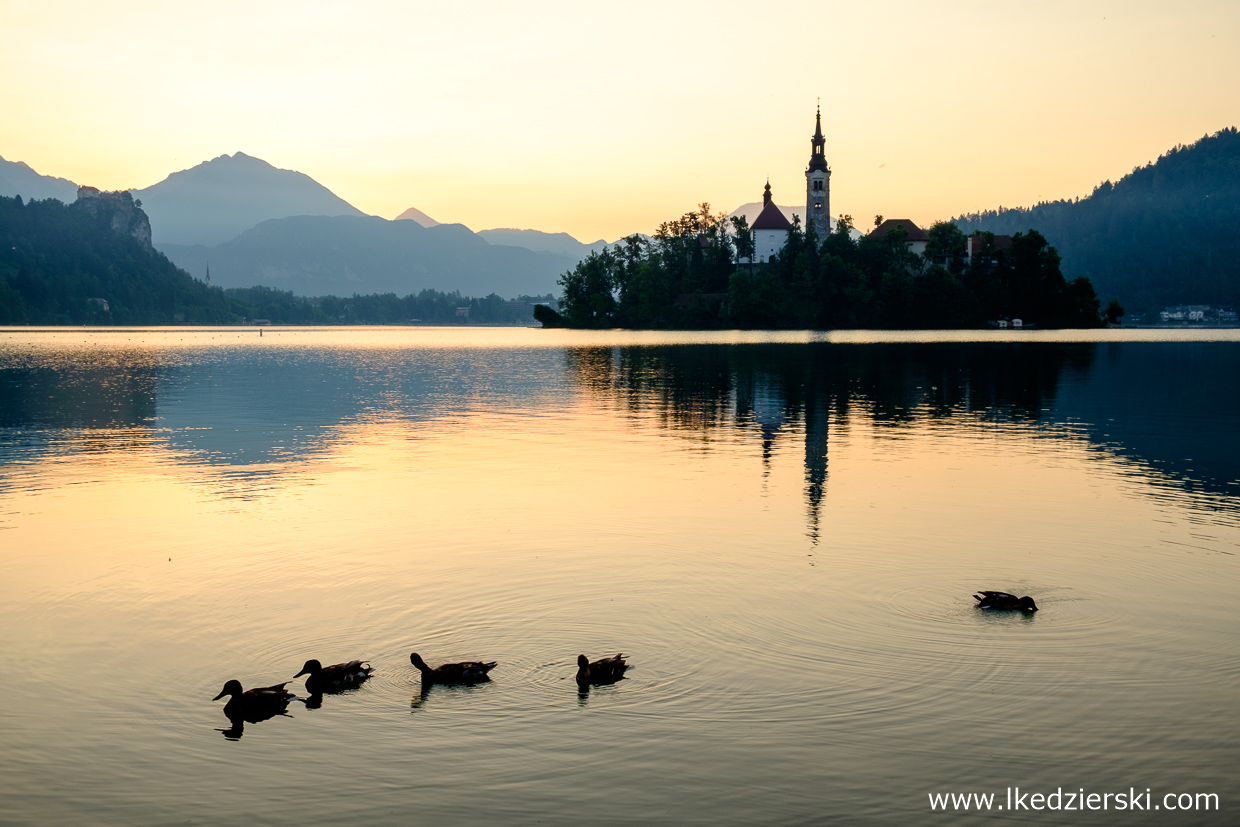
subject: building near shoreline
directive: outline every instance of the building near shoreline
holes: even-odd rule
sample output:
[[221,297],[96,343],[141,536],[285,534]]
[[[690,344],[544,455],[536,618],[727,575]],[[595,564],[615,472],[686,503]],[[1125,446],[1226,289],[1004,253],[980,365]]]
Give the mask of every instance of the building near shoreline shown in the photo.
[[1237,322],[1237,312],[1235,306],[1191,305],[1166,306],[1159,314],[1159,321],[1166,324],[1180,323],[1185,324],[1209,324],[1214,323],[1233,324]]

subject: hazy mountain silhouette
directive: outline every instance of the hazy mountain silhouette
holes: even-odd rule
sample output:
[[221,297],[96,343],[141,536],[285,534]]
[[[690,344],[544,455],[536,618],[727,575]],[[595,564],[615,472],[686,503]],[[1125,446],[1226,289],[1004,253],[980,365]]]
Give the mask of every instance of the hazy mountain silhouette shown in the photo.
[[430,217],[420,210],[411,206],[393,220],[412,220],[424,227],[431,227],[439,225],[441,223]]
[[1191,145],[1171,148],[1154,163],[1139,167],[1116,182],[1104,181],[1088,197],[1039,203],[1031,208],[1002,208],[952,218],[964,232],[990,231],[1000,235],[1037,229],[1061,254],[1064,278],[1089,277],[1102,300],[1115,295],[1130,310],[1149,311],[1180,303],[1240,304],[1240,248],[1236,228],[1240,220],[1240,133],[1234,127],[1206,136]]
[[187,170],[173,173],[161,182],[141,190],[131,190],[136,198],[140,198],[151,221],[154,241],[158,244],[220,245],[265,220],[299,215],[360,216],[365,215],[307,175],[296,171],[279,169],[264,161],[239,152],[231,156],[223,155]]
[[494,246],[462,225],[442,224],[427,228],[412,220],[388,220],[372,216],[296,216],[265,221],[217,247],[155,243],[174,263],[202,279],[209,263],[212,284],[224,287],[245,287],[264,285],[306,296],[394,293],[403,296],[427,288],[476,296],[496,293],[507,298],[558,292],[557,278],[576,264],[577,258],[506,246]]
[[68,180],[39,174],[23,162],[8,161],[0,156],[0,195],[11,197],[19,194],[25,201],[55,198],[67,204],[75,202],[78,185]]
[[550,233],[529,229],[495,228],[476,233],[494,245],[503,245],[521,247],[538,252],[546,252],[574,257],[579,260],[584,258],[594,251],[600,250],[609,244],[603,239],[587,244],[564,232]]

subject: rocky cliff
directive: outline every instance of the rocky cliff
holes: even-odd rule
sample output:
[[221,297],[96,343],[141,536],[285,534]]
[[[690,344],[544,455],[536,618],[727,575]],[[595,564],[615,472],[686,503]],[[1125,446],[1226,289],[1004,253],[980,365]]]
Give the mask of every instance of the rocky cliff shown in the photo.
[[153,251],[151,227],[148,217],[142,209],[140,200],[136,202],[129,191],[101,191],[91,186],[81,186],[78,190],[77,199],[72,206],[73,209],[83,211],[102,222],[107,222],[113,232],[134,237],[147,251]]

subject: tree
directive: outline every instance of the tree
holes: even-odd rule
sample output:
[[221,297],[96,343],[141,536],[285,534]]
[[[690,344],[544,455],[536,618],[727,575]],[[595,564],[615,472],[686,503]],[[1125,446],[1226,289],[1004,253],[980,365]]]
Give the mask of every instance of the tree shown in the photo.
[[755,248],[753,234],[749,227],[747,219],[744,215],[736,215],[730,219],[733,230],[733,240],[736,250],[737,260],[747,259],[752,270],[756,253]]
[[556,328],[565,326],[565,320],[552,308],[543,304],[536,304],[533,311],[534,318],[541,323],[544,328]]
[[958,275],[963,271],[967,256],[967,236],[954,224],[947,221],[940,221],[934,223],[927,232],[929,237],[923,254],[927,262],[941,265],[954,275]]
[[594,251],[571,271],[562,275],[558,282],[563,289],[563,300],[564,316],[570,326],[585,328],[603,328],[612,326],[617,308],[615,293],[620,278],[621,260],[609,247],[599,251]]

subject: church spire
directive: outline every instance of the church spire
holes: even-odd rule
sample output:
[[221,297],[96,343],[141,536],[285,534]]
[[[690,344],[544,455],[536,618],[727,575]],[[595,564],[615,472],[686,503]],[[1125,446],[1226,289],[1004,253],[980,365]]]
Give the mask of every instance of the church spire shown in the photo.
[[825,139],[822,132],[821,125],[821,109],[819,104],[816,116],[816,128],[811,140],[812,147],[809,165],[809,170],[824,170],[828,169],[825,157]]
[[770,188],[769,177],[764,188],[763,201],[764,206],[770,204],[772,200],[771,187]]
[[815,131],[811,139],[811,157],[806,170],[806,227],[813,227],[819,242],[824,241],[830,231],[830,206],[829,197],[831,172],[825,157],[825,140],[821,126],[821,105],[819,104],[816,115]]

